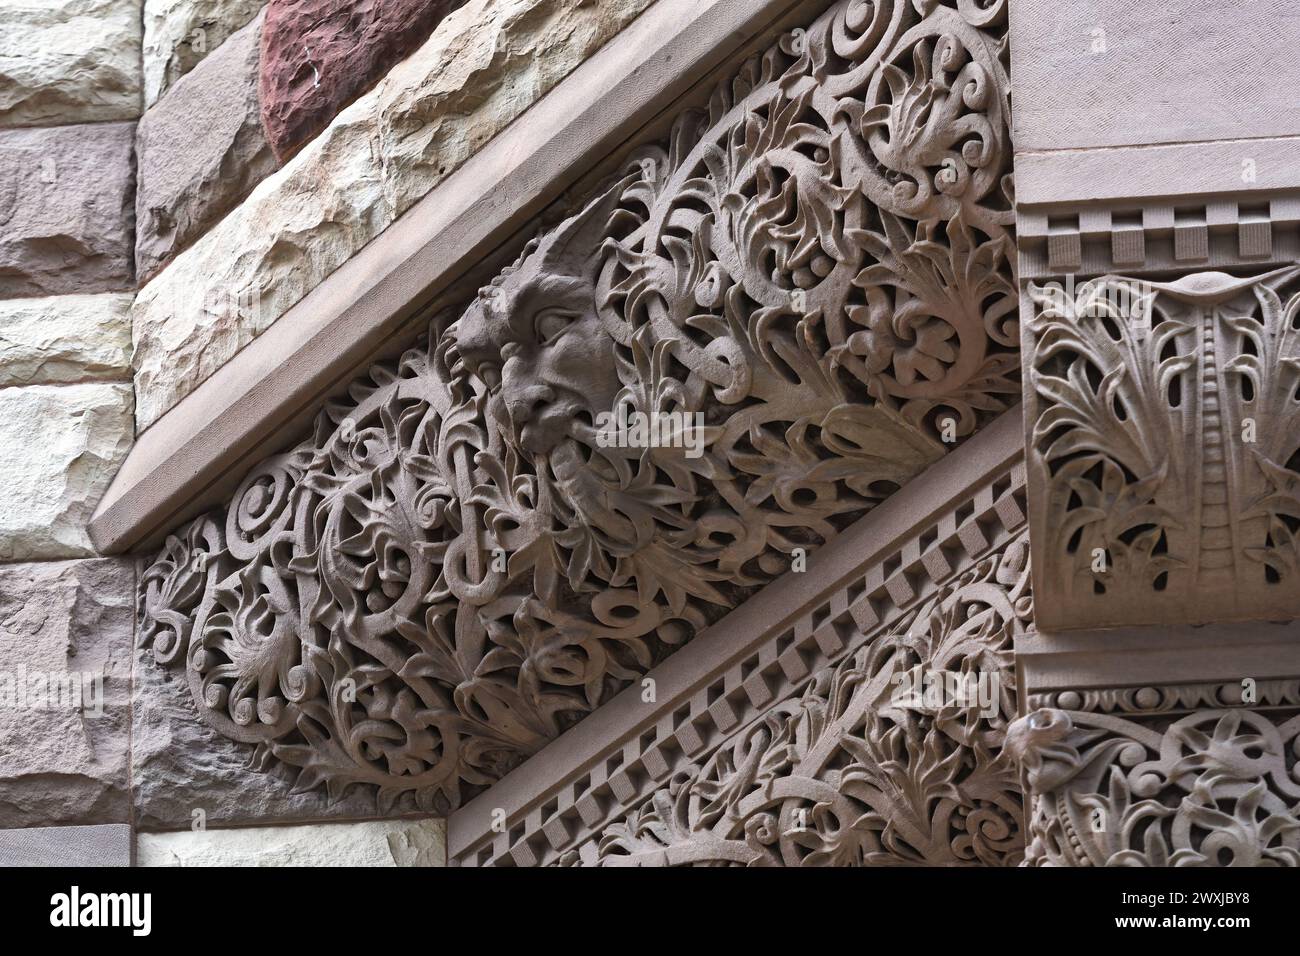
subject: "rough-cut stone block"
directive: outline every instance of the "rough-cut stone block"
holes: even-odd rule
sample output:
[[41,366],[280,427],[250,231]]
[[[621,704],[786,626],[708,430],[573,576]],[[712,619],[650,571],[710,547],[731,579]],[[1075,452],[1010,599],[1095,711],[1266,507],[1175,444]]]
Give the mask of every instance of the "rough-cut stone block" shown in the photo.
[[373,3],[342,5],[333,0],[271,0],[262,41],[261,99],[263,123],[276,154],[283,160],[321,132],[338,111],[366,90],[395,63],[417,48],[449,10],[460,4],[461,0],[377,0]]
[[5,3],[0,14],[0,127],[98,122],[132,119],[139,115],[141,107],[140,61],[141,31],[141,0],[23,0]]
[[262,20],[260,16],[231,37],[142,117],[137,130],[136,272],[145,281],[228,212],[277,165],[260,124],[257,87],[258,38]]
[[371,90],[342,111],[330,126],[142,289],[133,309],[139,423],[145,428],[216,370],[567,74],[637,16],[651,0],[613,0],[598,4],[575,0],[475,0],[444,18],[428,42]]
[[90,826],[69,826],[0,830],[0,867],[125,867],[131,865],[131,827],[125,823]]
[[0,388],[18,385],[73,383],[89,380],[128,380],[131,375],[130,352],[131,341],[130,308],[133,296],[123,293],[97,295],[77,295],[24,299],[0,300]]
[[0,299],[40,295],[127,290],[133,285],[132,251],[134,160],[134,123],[110,123],[0,131],[0,260]]
[[89,383],[72,385],[43,385],[0,389],[0,446],[10,450],[4,473],[4,493],[0,497],[0,562],[88,556],[94,553],[84,527],[132,443],[133,426],[132,391],[130,385]]
[[0,828],[122,822],[128,819],[129,702],[134,620],[134,566],[128,559],[93,560],[0,565]]
[[346,110],[328,130],[284,168],[258,185],[247,198],[140,290],[132,310],[139,425],[143,429],[264,330],[267,326],[392,221],[393,215],[383,199],[379,167],[372,149],[373,118],[361,102]]
[[214,827],[262,822],[378,816],[375,800],[354,788],[340,800],[331,802],[323,789],[302,793],[292,793],[292,778],[281,769],[263,775],[250,766],[254,748],[234,742],[207,727],[198,715],[182,675],[170,673],[157,665],[149,651],[141,650],[136,662],[133,719],[132,774],[137,826],[143,829],[189,829],[197,818]]
[[156,102],[183,76],[192,70],[208,55],[217,51],[228,38],[253,19],[267,0],[144,0],[143,60],[144,105],[147,109]]
[[[422,821],[392,820],[351,823],[139,834],[137,838],[137,866],[355,866],[374,867],[442,865],[445,854],[445,820],[430,819]],[[426,847],[413,855],[406,848],[413,845]],[[389,848],[395,836],[398,840],[398,849]],[[418,830],[414,838],[409,833]]]
[[446,829],[445,820],[433,819],[413,823],[409,826],[388,832],[386,838],[395,865],[399,867],[434,867],[446,865]]
[[574,0],[475,0],[449,15],[427,44],[415,55],[397,66],[378,89],[386,195],[399,214],[409,208],[525,110],[650,6],[650,0],[610,0],[596,4]]

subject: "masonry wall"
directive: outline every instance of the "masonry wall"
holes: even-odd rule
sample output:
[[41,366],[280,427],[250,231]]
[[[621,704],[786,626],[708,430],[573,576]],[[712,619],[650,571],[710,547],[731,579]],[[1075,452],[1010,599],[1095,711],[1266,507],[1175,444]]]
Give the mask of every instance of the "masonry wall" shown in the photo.
[[[328,0],[17,0],[0,19],[0,437],[9,451],[0,475],[0,862],[128,863],[361,862],[428,865],[444,858],[441,820],[376,821],[379,811],[358,797],[328,803],[322,793],[299,794],[248,767],[250,751],[206,731],[181,687],[134,650],[137,559],[96,554],[85,524],[136,437],[647,7],[650,0],[401,0],[364,6]],[[51,685],[81,691],[81,703],[50,699]],[[243,835],[248,825],[272,826],[255,841]]]
[[[0,859],[125,862],[130,858],[130,732],[134,567],[132,559],[96,557],[84,526],[130,446],[134,427],[134,394],[130,361],[134,267],[135,129],[142,107],[141,0],[73,0],[60,4],[9,4],[0,23],[0,305],[0,438],[7,449],[0,500],[0,766]],[[52,687],[66,692],[53,700]]]

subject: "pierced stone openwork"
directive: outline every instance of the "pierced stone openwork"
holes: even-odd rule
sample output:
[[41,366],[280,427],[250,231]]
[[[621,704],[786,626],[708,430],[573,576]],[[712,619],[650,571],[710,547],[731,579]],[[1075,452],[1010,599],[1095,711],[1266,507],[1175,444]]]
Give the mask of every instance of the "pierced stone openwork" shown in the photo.
[[1243,278],[1215,272],[1193,273],[1170,283],[1105,276],[1070,290],[1057,283],[1030,287],[1032,309],[1027,350],[1027,427],[1035,569],[1042,629],[1145,623],[1194,623],[1233,618],[1281,619],[1300,616],[1300,590],[1296,588],[1300,540],[1300,269],[1290,267]]
[[[1017,764],[1001,752],[1007,728],[1016,711],[1012,644],[1031,619],[1027,537],[1023,531],[1013,542],[956,577],[929,600],[834,667],[819,672],[799,696],[786,701],[720,747],[702,766],[680,770],[669,784],[599,836],[595,861],[600,865],[743,865],[747,866],[1014,865],[1023,858],[1022,803]],[[953,675],[969,686],[984,680],[991,692],[984,701],[910,692],[905,679],[914,674]],[[581,856],[574,850],[561,862],[575,865]]]
[[[299,767],[297,787],[373,787],[383,809],[411,804],[444,811],[485,787],[886,497],[1019,397],[1004,3],[845,2],[746,64],[702,109],[680,116],[668,141],[634,152],[624,174],[559,226],[543,233],[465,309],[433,317],[426,342],[353,383],[348,398],[323,410],[309,439],[253,469],[230,503],[173,534],[142,580],[142,639],[163,665],[183,666],[201,717],[228,737],[255,745],[258,759]],[[1002,785],[990,782],[987,801],[1002,830],[960,851],[973,858],[999,854],[1010,833]],[[980,754],[990,728],[952,726],[962,746]],[[912,738],[898,728],[861,745],[907,749]],[[947,829],[915,850],[953,844]]]
[[1161,717],[1151,712],[1172,697],[1199,697],[1192,688],[1153,690],[1129,699],[1125,714],[1038,709],[1012,726],[1006,746],[1024,762],[1028,795],[1032,797],[1031,842],[1026,863],[1047,866],[1300,866],[1300,787],[1296,773],[1296,751],[1300,733],[1300,717],[1295,716],[1295,681],[1276,689],[1286,711],[1218,707]]

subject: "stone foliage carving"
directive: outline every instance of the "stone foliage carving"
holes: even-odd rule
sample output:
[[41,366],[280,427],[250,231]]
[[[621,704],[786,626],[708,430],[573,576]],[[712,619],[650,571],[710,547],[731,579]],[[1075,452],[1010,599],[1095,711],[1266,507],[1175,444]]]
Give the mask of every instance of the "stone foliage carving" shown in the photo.
[[1244,279],[1210,271],[1159,284],[1109,276],[1083,284],[1072,294],[1057,284],[1034,287],[1026,388],[1031,517],[1041,628],[1053,628],[1245,618],[1280,619],[1300,615],[1300,591],[1296,588],[1300,543],[1300,270],[1288,268]]
[[1031,837],[1026,864],[1050,866],[1300,866],[1300,786],[1294,773],[1300,721],[1292,709],[1283,713],[1218,708],[1152,721],[1131,720],[1111,715],[1041,708],[1015,723],[1007,735],[1007,749],[1023,763],[1027,797],[1032,798]]
[[[1022,801],[1016,765],[1001,754],[1005,732],[1016,710],[1012,644],[1031,619],[1026,535],[1011,544],[968,570],[893,628],[833,668],[819,673],[799,698],[785,702],[723,745],[703,766],[678,773],[670,784],[599,837],[598,858],[600,865],[714,865],[787,866],[920,864],[933,865],[1015,865],[1023,857]],[[973,680],[982,677],[997,691],[986,710],[970,700],[899,696],[902,674],[959,674]],[[580,855],[574,850],[561,862],[576,866]]]
[[[543,234],[461,313],[435,316],[426,343],[353,384],[348,399],[325,408],[308,440],[254,468],[228,506],[178,530],[143,577],[143,639],[163,665],[183,666],[202,717],[230,737],[256,745],[257,759],[300,767],[298,787],[375,787],[381,804],[445,810],[490,783],[790,565],[792,555],[823,543],[1019,395],[1015,284],[1012,276],[1005,3],[842,3],[747,64],[703,109],[681,116],[668,143],[639,150],[622,177],[570,218]],[[990,790],[973,857],[1011,837],[997,795]],[[606,428],[610,420],[667,422],[653,442]],[[905,730],[880,743],[907,751]]]

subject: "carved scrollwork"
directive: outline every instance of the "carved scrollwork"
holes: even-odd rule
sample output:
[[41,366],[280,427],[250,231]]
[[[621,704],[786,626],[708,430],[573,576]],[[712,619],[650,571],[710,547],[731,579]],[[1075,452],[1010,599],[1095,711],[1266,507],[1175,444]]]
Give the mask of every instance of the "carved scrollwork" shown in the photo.
[[1082,285],[1073,294],[1057,284],[1033,288],[1032,350],[1028,361],[1030,497],[1042,628],[1246,618],[1283,619],[1300,613],[1295,594],[1300,518],[1300,398],[1299,270],[1289,268],[1246,279],[1204,272],[1163,284],[1108,276]]
[[225,735],[257,745],[259,758],[299,767],[299,787],[374,787],[383,808],[401,801],[444,811],[493,781],[791,565],[791,556],[825,542],[1018,396],[1004,3],[842,3],[745,65],[701,110],[682,115],[666,143],[637,150],[622,176],[570,217],[542,234],[464,309],[435,316],[426,340],[393,365],[378,365],[321,414],[309,439],[253,469],[228,506],[177,532],[143,578],[143,638],[163,665],[184,662],[199,712]]
[[[1022,855],[1021,802],[1016,766],[1001,754],[1006,729],[1016,710],[1011,647],[1032,616],[1024,536],[964,573],[892,629],[869,642],[837,666],[817,674],[799,699],[783,702],[722,746],[703,766],[680,771],[668,785],[599,836],[598,859],[601,865],[720,865],[779,866],[919,864],[938,865],[1015,865]],[[905,674],[960,675],[966,683],[982,677],[995,692],[982,702],[936,694],[899,695]],[[576,850],[561,863],[577,864]]]
[[1160,722],[1136,722],[1109,715],[1041,709],[1017,721],[1008,735],[1007,748],[1022,762],[1032,803],[1031,844],[1025,862],[1030,865],[1103,866],[1300,866],[1300,786],[1295,768],[1300,718],[1244,709],[1205,710]]

